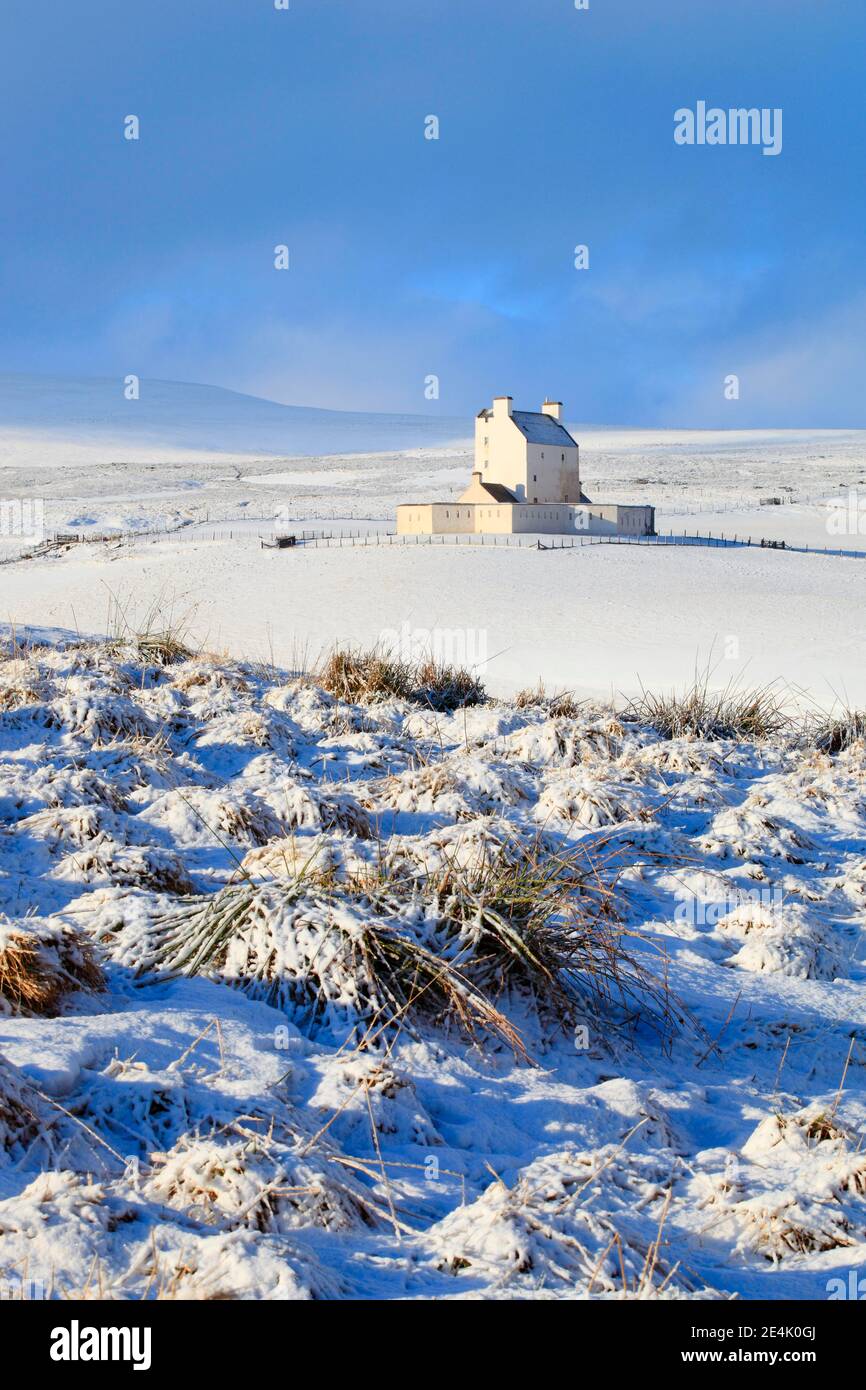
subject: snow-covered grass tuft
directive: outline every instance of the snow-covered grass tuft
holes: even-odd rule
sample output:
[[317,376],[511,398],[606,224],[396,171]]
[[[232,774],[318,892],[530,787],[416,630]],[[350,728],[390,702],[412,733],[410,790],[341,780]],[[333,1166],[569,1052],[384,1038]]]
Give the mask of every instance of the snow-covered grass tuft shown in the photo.
[[866,711],[848,708],[819,717],[813,731],[813,739],[816,747],[823,752],[836,754],[858,745],[866,745]]
[[290,1010],[311,1025],[324,1018],[332,1024],[392,1027],[419,1013],[441,1020],[453,1017],[468,1033],[494,1034],[517,1051],[523,1051],[518,1031],[458,964],[436,951],[435,935],[415,920],[386,915],[384,903],[361,894],[347,896],[336,904],[324,893],[306,887],[303,877],[256,886],[245,882],[227,886],[214,896],[184,904],[155,924],[153,946],[140,951],[141,968],[167,973],[204,974],[223,979],[280,1008]]
[[136,660],[160,666],[167,666],[192,659],[194,652],[188,641],[190,615],[176,616],[172,605],[167,606],[161,596],[157,597],[142,615],[133,615],[129,601],[125,604],[115,596],[110,596],[108,630],[113,634],[109,649],[121,654],[131,654]]
[[710,685],[710,672],[696,676],[691,686],[679,692],[657,694],[643,690],[641,696],[630,701],[627,707],[628,714],[639,723],[653,728],[665,739],[692,737],[705,740],[730,739],[757,741],[773,737],[790,726],[790,718],[785,708],[784,693],[774,684],[747,690],[732,681],[721,690]]
[[0,1154],[11,1157],[13,1161],[20,1161],[26,1154],[31,1145],[46,1132],[44,1108],[33,1088],[0,1056]]
[[838,946],[804,905],[796,903],[770,907],[750,903],[736,908],[719,922],[719,931],[743,943],[727,963],[745,971],[778,973],[801,979],[832,979],[840,972],[841,962]]
[[663,1245],[670,1198],[670,1175],[655,1156],[628,1157],[617,1146],[593,1154],[571,1150],[550,1153],[526,1167],[512,1184],[496,1179],[474,1205],[454,1211],[437,1229],[434,1236],[442,1251],[442,1267],[459,1280],[488,1280],[502,1296],[524,1297],[530,1294],[586,1298],[590,1296],[636,1300],[682,1297],[697,1293],[705,1297],[717,1296],[671,1258]]
[[513,702],[515,707],[521,710],[541,707],[550,718],[577,718],[586,706],[586,702],[577,700],[570,691],[562,690],[555,690],[549,693],[542,681],[534,687],[526,687],[516,694]]
[[104,984],[103,973],[94,956],[93,948],[83,936],[70,927],[44,923],[37,925],[26,921],[16,926],[0,923],[0,1012],[20,1013],[51,1016],[58,1013],[66,996],[80,989],[99,990]]
[[184,1136],[171,1151],[153,1155],[154,1172],[147,1186],[154,1198],[210,1224],[231,1229],[240,1226],[264,1232],[283,1233],[310,1225],[337,1232],[377,1227],[384,1217],[376,1199],[337,1158],[299,1155],[269,1132],[259,1133],[247,1123],[239,1123],[213,1136]]
[[645,1014],[666,1035],[684,1020],[665,983],[630,955],[610,888],[605,887],[599,866],[583,851],[564,856],[545,852],[541,841],[518,842],[465,864],[452,857],[436,870],[380,861],[347,880],[309,864],[291,876],[260,884],[245,879],[228,885],[214,895],[183,902],[153,925],[149,941],[138,947],[139,970],[219,977],[276,1006],[297,1011],[311,1023],[336,1016],[369,1028],[399,1028],[420,1015],[443,1027],[453,1022],[469,1038],[491,1036],[524,1055],[520,1034],[501,1007],[503,998],[516,996],[562,1027],[572,1027],[578,1010],[591,1009],[613,1028],[634,1012]]
[[409,660],[382,647],[367,648],[333,648],[312,678],[335,698],[348,703],[370,703],[393,699],[411,701],[441,712],[478,704],[486,698],[483,684],[471,671],[429,658]]
[[753,1191],[734,1203],[732,1211],[739,1229],[739,1245],[776,1264],[792,1257],[858,1245],[866,1232],[866,1162],[861,1139],[839,1122],[832,1109],[813,1106],[795,1113],[776,1112],[763,1120],[741,1148],[748,1178],[754,1173]]

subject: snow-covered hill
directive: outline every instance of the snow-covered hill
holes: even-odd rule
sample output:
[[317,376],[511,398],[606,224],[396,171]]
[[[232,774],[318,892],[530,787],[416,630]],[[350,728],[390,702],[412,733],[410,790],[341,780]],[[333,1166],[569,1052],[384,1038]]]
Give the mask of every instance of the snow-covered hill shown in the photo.
[[471,433],[471,421],[430,415],[382,414],[325,410],[283,404],[211,386],[142,378],[138,400],[126,400],[123,379],[79,379],[0,374],[0,465],[108,463],[133,459],[142,462],[195,459],[215,454],[241,458],[280,457],[391,451],[407,448],[430,447],[465,438]]

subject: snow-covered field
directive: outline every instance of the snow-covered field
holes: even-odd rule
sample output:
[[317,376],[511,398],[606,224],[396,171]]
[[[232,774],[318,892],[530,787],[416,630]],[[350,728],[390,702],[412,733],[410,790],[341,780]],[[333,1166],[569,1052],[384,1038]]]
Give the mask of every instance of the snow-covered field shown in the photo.
[[[309,520],[346,516],[393,522],[395,506],[402,500],[441,499],[463,491],[471,468],[474,420],[440,414],[388,416],[285,406],[217,388],[143,380],[139,400],[125,401],[122,382],[0,375],[0,484],[3,496],[42,496],[49,530],[159,526],[245,513],[270,518],[277,506]],[[735,511],[751,523],[748,533],[762,534],[803,508],[822,544],[826,538],[826,501],[866,483],[866,435],[861,431],[662,431],[603,429],[577,422],[569,424],[581,446],[581,477],[588,495],[604,500],[654,503],[665,528],[694,530],[692,517],[715,519],[711,529],[747,529],[717,524]],[[779,495],[793,510],[760,507],[761,497]]]
[[[718,682],[783,680],[819,704],[866,702],[866,662],[862,615],[866,569],[859,560],[777,552],[593,547],[561,554],[458,547],[261,550],[258,538],[279,526],[296,530],[388,532],[399,500],[454,497],[464,487],[471,467],[470,420],[342,414],[284,406],[211,388],[143,381],[139,401],[124,401],[120,384],[0,378],[0,490],[5,498],[42,498],[48,531],[179,529],[168,539],[129,546],[84,546],[0,569],[0,619],[10,624],[92,633],[105,632],[112,598],[141,616],[155,603],[185,615],[195,640],[242,658],[269,659],[290,667],[299,648],[315,654],[335,641],[373,643],[384,633],[437,633],[486,653],[485,680],[493,691],[505,695],[537,677],[595,696],[683,683],[709,663]],[[829,533],[828,501],[861,496],[866,475],[866,436],[857,432],[727,432],[603,430],[577,427],[585,489],[595,498],[656,503],[659,530],[787,539],[787,543],[866,549],[866,535]],[[0,554],[17,554],[23,541],[14,536],[0,542]],[[760,505],[768,495],[788,499],[778,506]]]
[[201,657],[161,665],[139,648],[13,650],[0,668],[0,909],[0,1279],[26,1279],[61,1297],[723,1297],[820,1298],[866,1260],[866,998],[862,952],[866,870],[866,759],[862,742],[832,756],[783,733],[759,743],[670,739],[601,707],[493,702],[439,714],[407,700],[361,705],[340,702],[308,682]]
[[6,622],[83,633],[108,632],[115,597],[139,627],[152,602],[186,622],[195,644],[292,669],[300,652],[314,658],[335,642],[369,644],[429,638],[472,665],[480,654],[486,683],[495,693],[508,694],[539,678],[582,695],[606,696],[682,685],[709,662],[719,685],[732,679],[754,684],[778,679],[808,691],[815,704],[866,703],[866,647],[863,622],[866,561],[770,551],[593,546],[561,552],[452,546],[261,549],[254,533],[215,541],[191,539],[115,548],[88,546],[0,570],[1,616]]
[[[0,536],[0,612],[6,645],[0,670],[0,1288],[28,1279],[63,1297],[447,1297],[718,1296],[827,1298],[828,1281],[866,1264],[864,904],[866,900],[866,751],[825,752],[793,725],[760,742],[666,738],[622,713],[624,696],[687,685],[697,666],[715,685],[776,683],[792,706],[866,705],[865,561],[785,550],[588,546],[571,550],[387,545],[397,502],[458,494],[471,469],[470,420],[352,415],[275,405],[211,388],[142,382],[140,401],[124,402],[119,383],[0,378],[0,499],[43,500],[47,530],[139,534],[20,560],[21,537]],[[574,428],[591,497],[656,504],[660,530],[733,534],[866,550],[866,535],[830,533],[827,503],[866,486],[866,435],[855,432],[652,432]],[[446,714],[409,699],[362,705],[340,701],[295,672],[335,644],[364,646],[395,639],[474,667],[495,699]],[[161,664],[159,652],[92,638],[171,623],[200,656]],[[285,529],[370,533],[380,544],[263,549],[277,516]],[[549,695],[514,700],[541,678]]]

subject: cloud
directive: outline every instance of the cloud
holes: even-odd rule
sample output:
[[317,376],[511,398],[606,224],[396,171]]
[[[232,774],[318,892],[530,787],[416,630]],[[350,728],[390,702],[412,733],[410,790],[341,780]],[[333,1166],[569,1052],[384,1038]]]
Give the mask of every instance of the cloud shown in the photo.
[[[792,324],[776,325],[749,338],[729,341],[723,349],[717,347],[703,360],[700,385],[671,396],[670,408],[677,419],[735,427],[771,424],[783,427],[866,428],[866,293],[861,293],[853,300]],[[723,378],[733,372],[740,380],[740,400],[726,403],[723,396]]]

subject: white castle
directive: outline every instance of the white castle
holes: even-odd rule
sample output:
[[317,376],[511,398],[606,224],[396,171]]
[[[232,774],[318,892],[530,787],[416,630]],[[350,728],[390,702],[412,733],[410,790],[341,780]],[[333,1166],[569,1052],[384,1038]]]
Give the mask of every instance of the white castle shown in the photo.
[[654,507],[591,502],[581,491],[579,468],[579,446],[562,423],[562,402],[546,400],[539,412],[513,410],[512,397],[495,397],[492,407],[481,410],[475,420],[475,466],[468,489],[455,501],[401,504],[397,509],[397,532],[402,534],[461,533],[469,532],[649,535],[654,533]]

